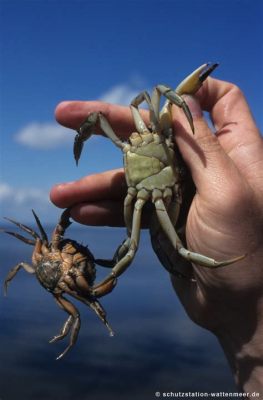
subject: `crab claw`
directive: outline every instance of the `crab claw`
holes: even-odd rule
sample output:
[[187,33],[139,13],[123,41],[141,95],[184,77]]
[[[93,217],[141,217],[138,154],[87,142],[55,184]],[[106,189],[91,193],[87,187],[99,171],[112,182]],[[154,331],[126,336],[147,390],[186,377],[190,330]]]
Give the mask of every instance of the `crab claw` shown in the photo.
[[81,132],[80,134],[79,131],[75,137],[73,151],[75,160],[77,165],[83,148],[83,141],[81,137]]
[[91,137],[93,129],[96,124],[98,117],[98,113],[94,112],[89,115],[81,125],[77,131],[77,135],[75,136],[73,152],[74,152],[74,156],[77,166],[81,155],[84,143],[87,140]]
[[217,63],[207,63],[202,65],[193,72],[188,76],[179,84],[175,90],[177,94],[181,95],[186,94],[192,95],[196,93],[198,89],[202,86],[202,84],[205,80],[214,70],[219,64]]
[[205,79],[218,67],[219,63],[207,63],[203,70],[200,74],[199,76],[199,80],[201,83],[204,82]]

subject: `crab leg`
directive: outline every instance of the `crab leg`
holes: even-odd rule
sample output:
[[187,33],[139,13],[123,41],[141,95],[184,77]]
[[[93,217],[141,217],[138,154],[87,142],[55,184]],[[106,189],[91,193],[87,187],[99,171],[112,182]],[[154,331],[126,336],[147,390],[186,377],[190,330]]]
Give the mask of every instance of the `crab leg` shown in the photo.
[[36,222],[40,232],[42,240],[45,245],[48,245],[48,238],[46,233],[38,217],[34,211],[33,209],[32,212],[34,216]]
[[127,229],[128,238],[118,247],[112,259],[111,260],[105,259],[96,259],[95,262],[99,265],[109,268],[113,268],[118,262],[121,259],[126,255],[129,249],[130,245],[130,240],[132,228],[133,212],[133,201],[137,194],[136,188],[130,187],[129,186],[128,191],[128,192],[125,198],[124,205],[124,215],[125,225]]
[[173,139],[173,134],[174,136],[172,125],[172,104],[170,101],[166,101],[159,115],[161,130],[163,134],[169,141],[168,143],[167,141],[167,145],[169,146],[169,142],[171,142]]
[[127,253],[129,249],[130,245],[130,235],[128,238],[124,240],[122,244],[119,246],[114,254],[112,259],[95,259],[95,263],[101,266],[108,268],[113,268]]
[[[140,237],[141,217],[143,207],[149,198],[149,193],[143,189],[138,192],[138,197],[134,207],[133,221],[132,228],[131,236],[128,240],[129,240],[129,246],[128,250],[124,256],[117,263],[113,268],[110,274],[99,284],[94,287],[94,293],[96,297],[96,292],[101,286],[110,281],[117,278],[119,276],[128,268],[134,257],[136,253],[138,246]],[[127,241],[124,242],[125,245]]]
[[35,269],[30,264],[23,262],[22,262],[18,264],[10,270],[4,282],[4,294],[6,297],[8,287],[11,281],[22,267],[25,271],[31,274],[33,274],[35,273]]
[[[75,285],[74,285],[77,290],[78,294],[80,289],[83,294],[85,294],[84,293],[89,296],[91,295],[89,294],[93,294],[91,288],[82,272],[78,271],[78,273],[76,273],[75,280]],[[108,282],[103,286],[101,287],[99,292],[97,293],[96,297],[101,297],[105,295],[110,293],[113,289],[116,283],[117,282]],[[84,264],[83,269],[85,268],[85,262],[82,264]],[[78,268],[81,268],[80,264]]]
[[14,237],[22,241],[27,244],[31,245],[35,245],[36,243],[35,241],[27,238],[15,232],[7,231],[3,229],[0,229],[0,231],[1,231]]
[[[174,252],[171,248],[164,245],[164,240],[167,244],[167,240],[162,232],[159,231],[162,229],[155,214],[153,222],[150,227],[152,246],[157,256],[164,267],[169,273],[179,278],[194,281],[192,273],[188,272],[188,266],[186,260],[181,258],[175,248]],[[169,206],[168,213],[169,217],[175,227],[179,214],[181,206],[180,199],[174,199]],[[180,232],[181,230],[184,228],[180,228]]]
[[[72,303],[67,300],[61,295],[55,295],[57,301],[64,310],[65,311],[70,315],[73,321],[72,322],[68,319],[64,325],[63,328],[65,328],[65,324],[69,325],[66,328],[68,331],[71,327],[70,343],[68,346],[56,359],[57,360],[61,359],[69,350],[73,347],[77,340],[81,322],[79,313],[77,309]],[[59,340],[58,336],[54,336],[53,340]]]
[[58,247],[60,242],[63,237],[66,230],[71,224],[70,219],[70,208],[66,208],[61,215],[60,219],[53,232],[51,242],[53,250],[58,250]]
[[146,101],[148,105],[150,113],[150,117],[151,129],[155,132],[159,132],[160,129],[159,124],[158,117],[159,111],[158,109],[156,113],[156,108],[153,107],[152,101],[149,95],[146,91],[143,91],[137,96],[133,99],[130,105],[131,110],[135,124],[136,128],[137,129],[139,133],[149,132],[149,131],[144,122],[139,112],[138,107],[143,101]]
[[244,255],[236,257],[223,261],[217,261],[209,257],[202,255],[198,253],[192,252],[184,248],[182,243],[177,234],[174,228],[168,215],[164,204],[162,199],[156,195],[155,199],[153,199],[156,208],[157,216],[162,227],[165,233],[170,240],[174,247],[182,257],[186,259],[191,262],[198,264],[198,265],[210,268],[214,268],[226,266],[243,259],[246,256]]
[[[63,325],[61,330],[59,334],[54,336],[49,342],[49,343],[53,343],[59,340],[61,340],[65,337],[66,337],[70,330],[74,321],[74,319],[72,315],[69,315],[69,316]],[[58,295],[54,295],[55,300],[58,305],[62,310],[66,311],[64,307],[62,305],[58,300]]]
[[95,126],[98,122],[101,129],[109,139],[111,139],[114,144],[118,147],[122,149],[124,147],[124,143],[117,137],[109,123],[102,113],[98,112],[93,112],[88,116],[80,127],[77,131],[77,135],[75,136],[74,147],[74,155],[77,165],[79,160],[83,147],[84,142],[91,136]]
[[133,187],[129,187],[128,190],[128,192],[125,198],[124,203],[124,217],[125,225],[127,229],[128,236],[130,237],[132,228],[132,224],[133,206],[133,202],[137,194],[137,190]]
[[90,303],[90,307],[93,309],[98,316],[104,323],[108,329],[109,331],[110,336],[114,336],[114,333],[112,329],[108,323],[106,319],[106,313],[102,306],[101,305],[98,300],[96,300]]
[[190,110],[187,104],[184,99],[171,88],[165,85],[158,85],[157,87],[156,85],[156,90],[160,92],[163,95],[172,103],[183,109],[183,110],[192,130],[193,134],[194,133],[194,129],[193,120]]
[[[39,236],[34,230],[27,226],[23,224],[9,218],[5,217],[3,218],[14,224],[24,231],[28,233],[33,237],[36,239],[37,239],[41,238]],[[12,233],[7,232],[7,233],[12,234]],[[19,238],[21,237],[17,237],[21,240],[23,240]],[[15,236],[14,234],[13,236]]]
[[[113,336],[113,332],[111,328],[106,319],[106,313],[103,309],[102,307],[97,300],[91,299],[93,300],[88,300],[88,299],[81,296],[75,291],[71,290],[65,282],[60,282],[59,286],[63,291],[71,296],[87,305],[93,310],[108,329],[111,336]],[[114,286],[115,282],[113,282]]]
[[70,330],[74,321],[73,317],[74,316],[70,315],[65,322],[62,327],[61,330],[58,335],[55,335],[49,342],[49,343],[53,343],[57,341],[61,340],[65,337],[66,337]]

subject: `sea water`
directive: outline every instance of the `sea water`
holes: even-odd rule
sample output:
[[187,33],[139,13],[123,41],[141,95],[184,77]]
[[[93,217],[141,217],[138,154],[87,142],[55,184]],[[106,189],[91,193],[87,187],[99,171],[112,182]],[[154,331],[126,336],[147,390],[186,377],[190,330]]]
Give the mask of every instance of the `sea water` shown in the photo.
[[[58,333],[67,316],[56,304],[51,294],[44,290],[33,276],[21,270],[10,284],[7,297],[0,296],[0,400],[54,400],[58,399],[69,400],[135,400],[155,399],[155,392],[203,392],[220,391],[231,392],[236,391],[231,373],[222,351],[215,337],[209,332],[199,327],[189,320],[177,298],[170,282],[169,275],[161,266],[151,247],[147,231],[142,231],[140,248],[133,263],[119,279],[116,287],[111,294],[100,300],[107,313],[107,318],[115,333],[115,337],[110,337],[106,328],[92,311],[84,305],[73,301],[80,311],[82,324],[77,344],[61,361],[54,360],[68,345],[68,338],[50,345],[48,340]],[[78,229],[70,228],[67,235],[87,245],[97,258],[110,258],[125,236],[125,229],[97,228]],[[32,247],[1,233],[0,252],[0,280],[1,286],[9,269],[20,261],[30,261]],[[97,282],[110,271],[98,266]]]

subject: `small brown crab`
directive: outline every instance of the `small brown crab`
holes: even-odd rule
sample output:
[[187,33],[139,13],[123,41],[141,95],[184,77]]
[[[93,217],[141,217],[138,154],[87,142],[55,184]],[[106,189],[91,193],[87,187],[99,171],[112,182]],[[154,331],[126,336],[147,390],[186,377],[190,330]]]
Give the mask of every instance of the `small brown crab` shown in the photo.
[[47,235],[34,211],[33,214],[40,232],[40,236],[34,230],[27,226],[8,218],[5,218],[32,236],[34,240],[25,237],[15,232],[3,231],[26,243],[34,246],[34,250],[32,256],[32,265],[25,262],[21,262],[11,269],[6,278],[4,284],[5,294],[7,293],[7,289],[10,282],[21,268],[28,272],[35,275],[42,286],[48,291],[52,293],[57,303],[69,316],[58,335],[54,336],[49,342],[52,343],[62,339],[71,331],[69,345],[56,359],[62,358],[71,348],[76,343],[81,323],[79,312],[75,306],[67,299],[62,295],[65,293],[82,302],[90,307],[107,327],[111,336],[113,332],[106,319],[106,314],[97,298],[106,295],[113,289],[115,282],[113,281],[101,286],[100,290],[96,289],[96,296],[93,290],[93,286],[96,274],[94,257],[88,248],[70,239],[64,239],[64,233],[71,223],[70,220],[70,210],[66,209],[62,214],[58,223],[53,232],[50,244]]
[[[152,219],[155,223],[150,225],[150,230],[154,247],[161,261],[165,257],[158,250],[158,244],[155,239],[155,232],[161,228],[180,256],[189,261],[205,267],[217,267],[229,265],[244,257],[241,256],[219,262],[209,257],[187,250],[184,246],[175,229],[182,202],[182,182],[181,165],[179,161],[178,150],[175,145],[171,111],[173,104],[182,109],[194,134],[194,129],[192,115],[185,101],[182,97],[183,94],[193,94],[201,87],[203,82],[219,64],[203,64],[178,85],[175,91],[164,85],[157,85],[154,89],[151,97],[147,92],[140,93],[131,103],[130,107],[137,131],[132,133],[128,140],[124,142],[117,137],[104,115],[99,112],[91,113],[80,127],[75,138],[74,151],[76,162],[79,160],[83,146],[83,142],[91,136],[94,126],[98,123],[101,129],[110,140],[124,152],[124,168],[128,191],[124,204],[124,217],[127,230],[127,238],[118,248],[112,260],[96,260],[98,264],[113,267],[111,273],[98,285],[93,289],[98,290],[109,281],[114,280],[125,271],[132,261],[138,248],[140,234],[141,216],[144,205],[148,202],[152,203],[154,210]],[[145,100],[149,108],[150,126],[146,126],[139,112],[138,107]],[[162,95],[167,99],[163,107],[160,111],[160,99]],[[169,267],[169,272],[175,273],[177,272]]]

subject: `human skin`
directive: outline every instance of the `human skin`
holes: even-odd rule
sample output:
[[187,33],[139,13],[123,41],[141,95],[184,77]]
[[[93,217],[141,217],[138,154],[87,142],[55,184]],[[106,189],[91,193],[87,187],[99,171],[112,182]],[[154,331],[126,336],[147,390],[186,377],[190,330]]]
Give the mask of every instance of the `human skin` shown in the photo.
[[[186,228],[187,247],[192,251],[200,253],[218,260],[225,260],[239,255],[246,254],[244,259],[226,267],[211,269],[189,264],[186,267],[196,281],[171,277],[173,286],[187,313],[193,321],[214,333],[218,338],[233,371],[238,388],[247,392],[259,392],[263,397],[263,140],[256,126],[244,96],[238,87],[230,83],[214,79],[209,77],[194,98],[186,95],[186,100],[192,113],[196,133],[193,137],[182,111],[173,106],[175,139],[184,160],[191,173],[196,189],[196,193],[189,209]],[[123,219],[119,212],[126,192],[126,187],[123,170],[115,170],[85,177],[77,181],[54,186],[51,191],[51,199],[59,208],[72,207],[71,215],[77,221],[84,224],[118,226],[123,225]],[[117,134],[124,139],[135,129],[129,108],[94,101],[82,102],[61,102],[56,109],[56,117],[59,123],[73,129],[77,129],[86,117],[93,111],[102,111]],[[201,110],[208,111],[216,130],[213,135],[205,120]],[[168,254],[172,253],[171,245],[165,238],[161,241]],[[148,117],[147,111],[142,111],[146,121]]]

